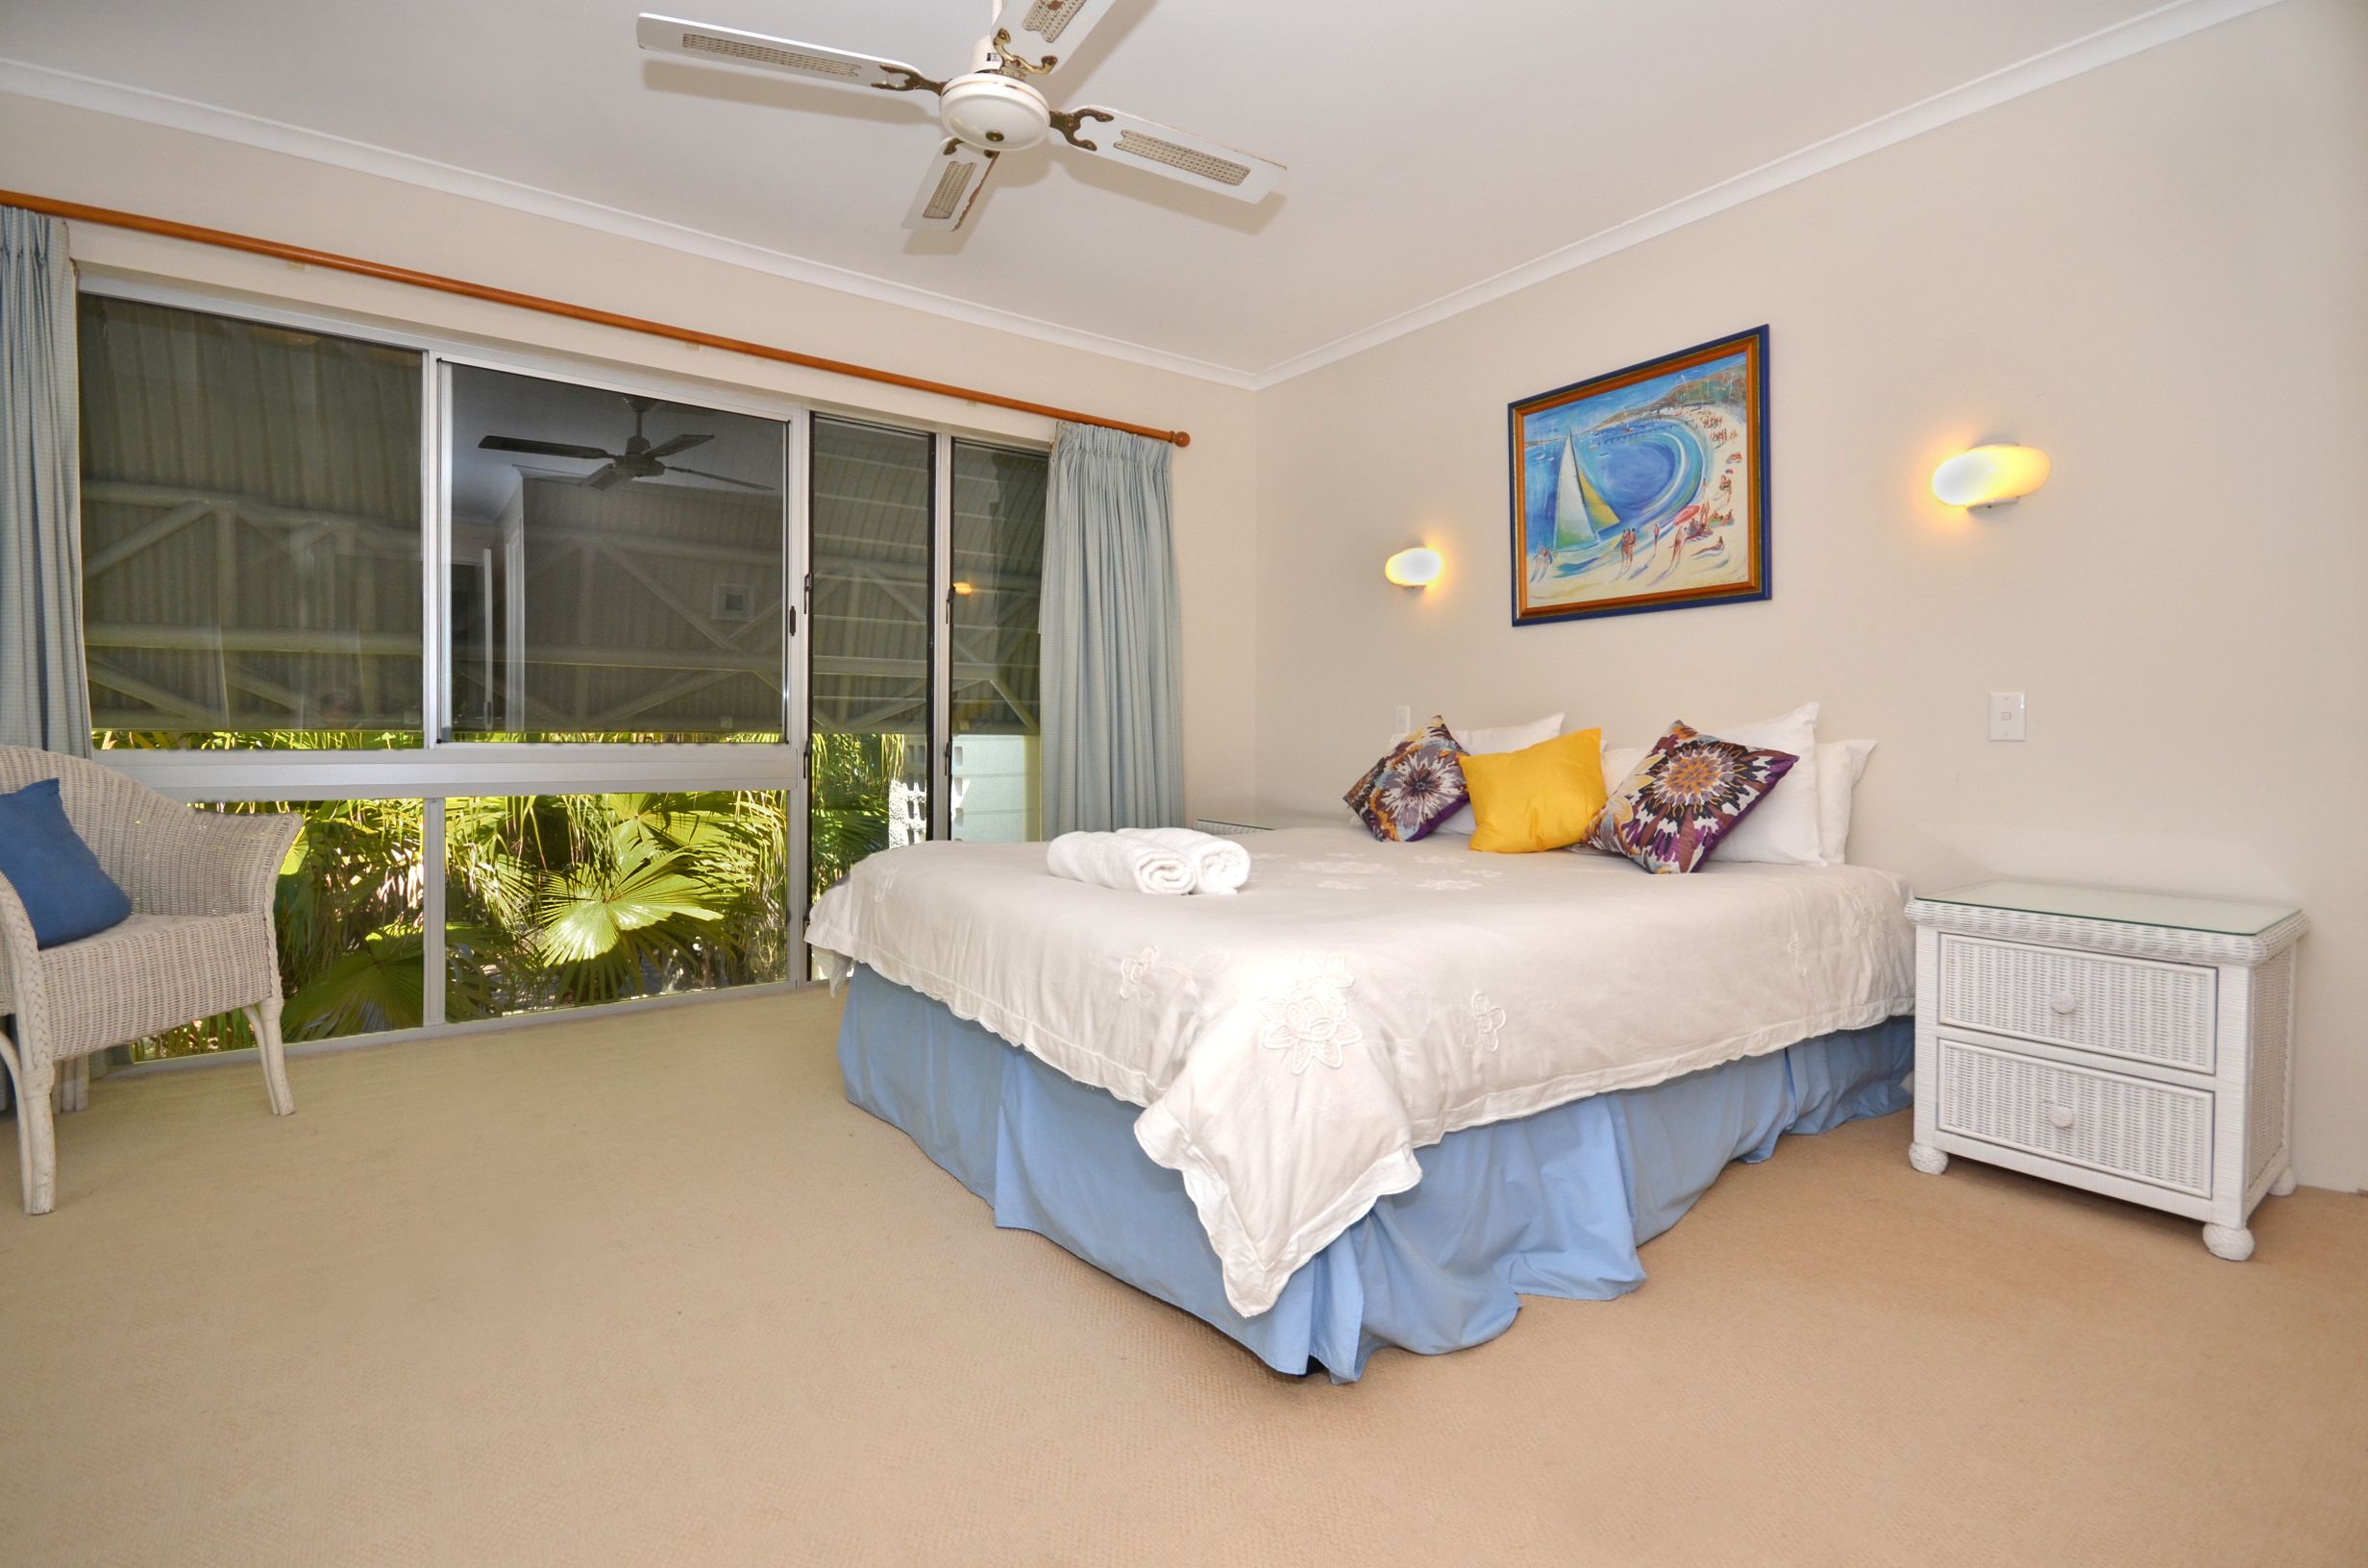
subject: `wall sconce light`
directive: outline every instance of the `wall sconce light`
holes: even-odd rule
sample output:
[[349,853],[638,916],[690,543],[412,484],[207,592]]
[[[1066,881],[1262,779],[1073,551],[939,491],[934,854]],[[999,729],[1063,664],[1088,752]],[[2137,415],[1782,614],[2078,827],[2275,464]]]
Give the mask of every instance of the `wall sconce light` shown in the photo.
[[1425,587],[1437,579],[1442,570],[1442,557],[1436,550],[1418,547],[1402,551],[1389,557],[1385,564],[1385,575],[1389,581],[1401,586],[1417,588]]
[[2010,502],[2039,488],[2049,478],[2052,465],[2048,454],[2039,449],[2008,444],[1979,446],[1941,462],[1932,474],[1932,490],[1937,499],[1949,505],[1985,509]]
[[966,580],[954,580],[950,585],[952,593],[957,596],[967,597],[974,592],[974,584]]

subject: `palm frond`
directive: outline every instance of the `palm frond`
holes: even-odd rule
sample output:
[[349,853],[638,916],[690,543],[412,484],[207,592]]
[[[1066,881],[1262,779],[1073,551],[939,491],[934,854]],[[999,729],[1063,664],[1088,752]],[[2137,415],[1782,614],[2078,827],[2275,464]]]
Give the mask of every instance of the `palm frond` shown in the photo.
[[283,1026],[288,1035],[305,1040],[419,1026],[424,1017],[424,937],[420,931],[370,933],[358,946],[335,959],[287,998]]
[[561,964],[587,962],[616,947],[626,935],[672,920],[713,921],[723,918],[708,884],[679,870],[680,857],[644,846],[612,866],[583,865],[544,876],[533,903],[534,945],[547,963]]

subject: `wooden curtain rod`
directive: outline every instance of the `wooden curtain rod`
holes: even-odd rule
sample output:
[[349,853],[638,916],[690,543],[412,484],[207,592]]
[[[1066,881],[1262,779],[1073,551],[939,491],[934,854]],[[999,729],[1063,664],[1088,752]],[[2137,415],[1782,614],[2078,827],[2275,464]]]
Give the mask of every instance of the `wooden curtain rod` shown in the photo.
[[411,269],[254,236],[109,208],[0,189],[0,204],[69,220],[143,233],[363,276],[856,379],[1055,419],[1119,430],[1188,447],[1189,432],[1153,428],[894,372]]

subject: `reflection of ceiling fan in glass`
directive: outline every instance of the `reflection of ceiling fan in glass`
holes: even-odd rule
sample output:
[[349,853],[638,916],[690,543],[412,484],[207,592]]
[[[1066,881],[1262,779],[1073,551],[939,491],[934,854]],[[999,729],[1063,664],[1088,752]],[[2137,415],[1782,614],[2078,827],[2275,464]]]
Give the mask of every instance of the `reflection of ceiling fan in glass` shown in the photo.
[[674,472],[750,490],[770,491],[776,487],[661,460],[713,439],[712,432],[684,433],[654,445],[643,432],[644,419],[656,401],[642,397],[626,398],[634,414],[634,431],[619,453],[591,446],[489,434],[480,441],[480,449],[604,462],[604,466],[580,481],[591,488],[604,491],[625,480],[651,478]]

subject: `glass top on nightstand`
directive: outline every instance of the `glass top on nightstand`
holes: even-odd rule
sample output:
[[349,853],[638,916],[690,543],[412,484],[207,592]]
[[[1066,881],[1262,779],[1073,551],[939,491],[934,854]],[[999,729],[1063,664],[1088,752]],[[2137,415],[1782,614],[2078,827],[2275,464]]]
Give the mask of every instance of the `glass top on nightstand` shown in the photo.
[[1936,894],[1918,894],[1923,901],[2130,924],[2246,936],[2257,935],[2298,913],[2292,906],[1998,879]]
[[1263,832],[1295,828],[1357,825],[1357,819],[1341,807],[1325,811],[1293,809],[1201,813],[1193,818],[1193,825],[1203,831]]

